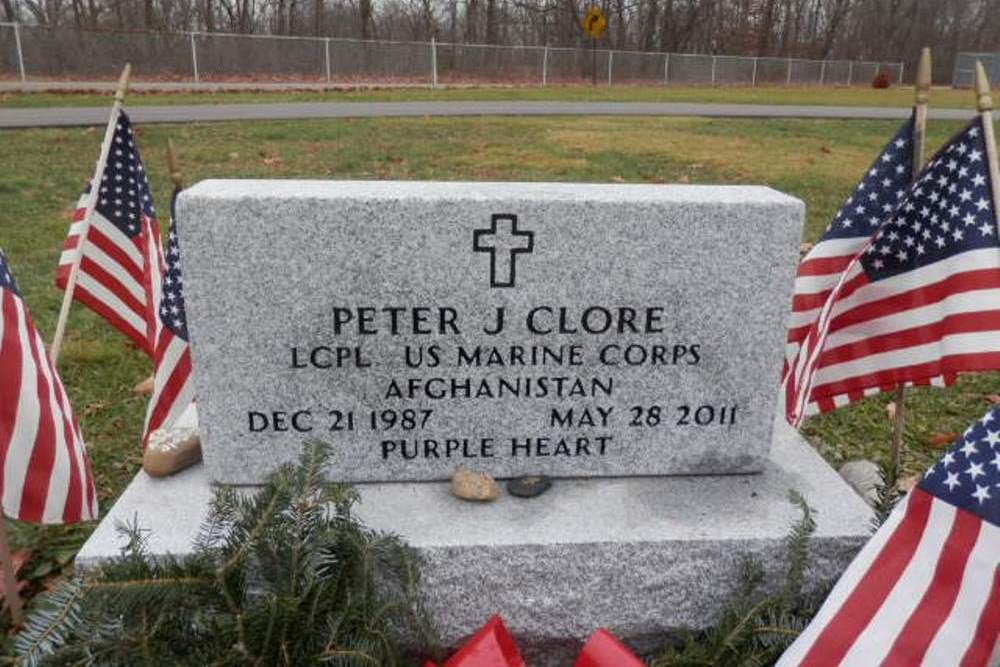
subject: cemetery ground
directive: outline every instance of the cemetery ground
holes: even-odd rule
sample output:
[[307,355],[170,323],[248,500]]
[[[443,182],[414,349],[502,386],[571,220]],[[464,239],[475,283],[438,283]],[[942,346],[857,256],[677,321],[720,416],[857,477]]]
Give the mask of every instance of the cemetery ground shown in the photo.
[[[765,184],[803,199],[807,205],[806,241],[814,241],[896,127],[895,122],[657,118],[446,118],[196,124],[139,127],[138,142],[149,172],[162,223],[166,223],[170,187],[165,157],[168,137],[177,145],[186,183],[212,177],[435,180]],[[90,174],[102,135],[97,128],[4,131],[0,146],[0,199],[0,238],[43,337],[51,338],[61,297],[53,285],[56,262],[79,190]],[[132,387],[152,372],[148,359],[91,312],[77,305],[73,308],[60,368],[89,445],[102,509],[107,510],[141,466],[140,436],[147,398],[132,394]],[[905,475],[919,474],[989,403],[1000,401],[1000,374],[965,376],[952,389],[918,389],[907,392]],[[886,412],[888,394],[807,422],[803,432],[833,466],[858,457],[888,463],[891,424]],[[94,526],[39,527],[15,524],[12,537],[30,594],[39,590],[68,563]],[[959,127],[958,123],[931,122],[927,137],[930,152]]]
[[[847,87],[777,86],[751,88],[743,86],[636,86],[624,85],[609,87],[602,84],[596,87],[582,86],[519,87],[513,86],[443,88],[435,90],[426,87],[385,89],[359,87],[355,89],[335,90],[268,89],[241,91],[200,91],[188,90],[154,91],[134,89],[129,92],[128,105],[164,105],[317,102],[356,102],[459,101],[500,101],[515,100],[538,101],[727,103],[735,104],[906,107],[913,105],[912,88],[896,86],[882,91],[864,86]],[[67,106],[107,106],[110,96],[80,89],[55,92],[0,92],[0,108]],[[934,108],[974,108],[974,97],[969,91],[947,88],[935,88],[930,97]]]

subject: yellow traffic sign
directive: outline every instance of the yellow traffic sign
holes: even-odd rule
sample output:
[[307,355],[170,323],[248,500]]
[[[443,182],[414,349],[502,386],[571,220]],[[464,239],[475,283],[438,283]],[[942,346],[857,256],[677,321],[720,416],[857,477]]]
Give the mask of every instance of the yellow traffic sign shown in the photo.
[[583,21],[583,26],[586,32],[595,40],[601,37],[607,27],[607,20],[602,10],[596,6],[591,6]]

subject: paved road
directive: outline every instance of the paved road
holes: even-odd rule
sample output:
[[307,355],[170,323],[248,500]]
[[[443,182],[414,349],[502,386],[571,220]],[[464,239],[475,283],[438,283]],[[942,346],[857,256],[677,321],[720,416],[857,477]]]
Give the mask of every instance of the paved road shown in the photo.
[[[138,123],[196,122],[325,118],[450,116],[567,116],[579,115],[624,116],[686,116],[755,118],[890,119],[902,119],[910,114],[909,108],[814,106],[630,102],[506,101],[464,101],[426,102],[344,102],[145,106],[130,107],[130,115]],[[100,125],[106,123],[108,110],[105,106],[48,108],[0,109],[0,128]],[[953,109],[932,109],[929,116],[934,119],[969,119],[973,114],[972,110]]]

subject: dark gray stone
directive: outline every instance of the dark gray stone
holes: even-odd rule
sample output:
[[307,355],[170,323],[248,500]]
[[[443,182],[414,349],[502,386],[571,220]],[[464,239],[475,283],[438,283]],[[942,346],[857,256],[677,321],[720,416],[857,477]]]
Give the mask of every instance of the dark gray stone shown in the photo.
[[509,479],[506,485],[507,492],[516,497],[527,498],[533,498],[539,496],[549,490],[552,486],[552,480],[545,476],[530,475]]

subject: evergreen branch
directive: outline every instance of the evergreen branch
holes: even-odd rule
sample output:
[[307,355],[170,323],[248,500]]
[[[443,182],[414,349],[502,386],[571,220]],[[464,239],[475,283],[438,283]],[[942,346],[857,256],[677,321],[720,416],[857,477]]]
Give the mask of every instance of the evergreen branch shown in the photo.
[[305,447],[297,466],[281,466],[255,495],[244,496],[230,489],[217,488],[191,555],[183,559],[149,555],[149,534],[133,520],[118,527],[123,540],[122,552],[85,580],[72,580],[38,602],[22,634],[16,638],[20,665],[157,665],[237,667],[253,664],[292,667],[322,663],[398,666],[400,637],[419,638],[429,622],[419,615],[419,562],[402,541],[367,529],[351,514],[357,495],[351,488],[325,483],[323,473],[330,454],[322,444]]
[[329,651],[326,651],[320,655],[320,659],[325,661],[343,657],[359,658],[374,665],[379,666],[380,664],[378,660],[368,654],[357,651],[349,650],[333,650]]
[[34,667],[47,655],[59,648],[65,641],[79,621],[80,603],[86,593],[82,579],[74,578],[59,586],[53,593],[42,596],[33,612],[26,621],[25,628],[18,634],[14,644],[14,649],[17,655],[17,663],[26,667]]

